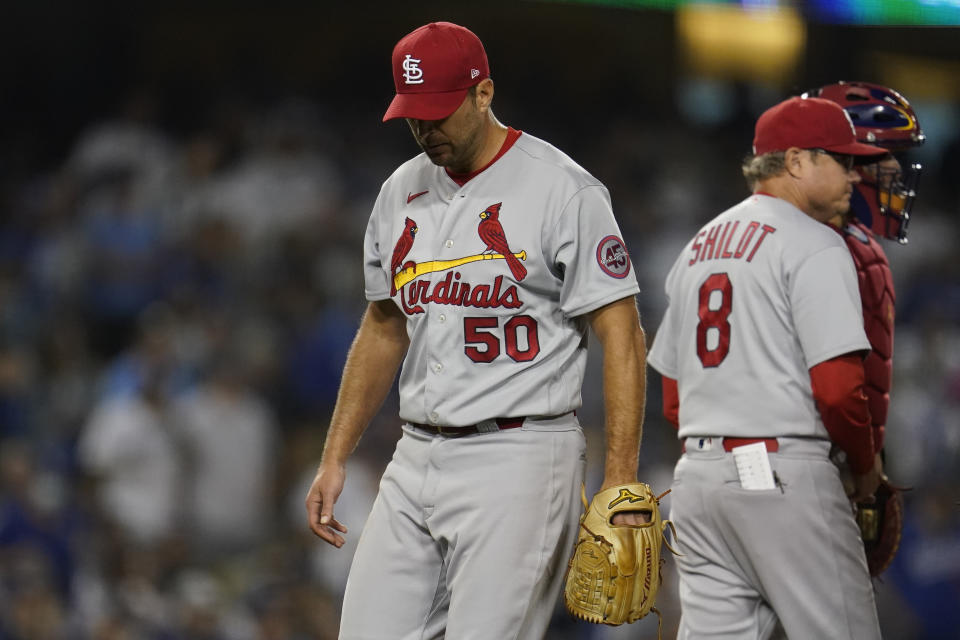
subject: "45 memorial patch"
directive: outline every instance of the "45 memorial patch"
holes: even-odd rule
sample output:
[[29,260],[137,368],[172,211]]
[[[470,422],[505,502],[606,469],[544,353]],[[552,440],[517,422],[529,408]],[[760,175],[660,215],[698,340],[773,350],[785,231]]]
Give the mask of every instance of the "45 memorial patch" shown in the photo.
[[611,235],[602,239],[598,245],[596,255],[598,263],[603,271],[609,276],[620,279],[624,278],[630,273],[630,259],[624,244],[620,238]]

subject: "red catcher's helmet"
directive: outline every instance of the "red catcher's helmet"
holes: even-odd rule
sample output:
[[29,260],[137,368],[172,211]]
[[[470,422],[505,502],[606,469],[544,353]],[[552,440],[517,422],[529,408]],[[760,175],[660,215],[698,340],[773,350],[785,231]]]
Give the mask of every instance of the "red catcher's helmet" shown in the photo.
[[[803,95],[828,99],[840,105],[851,118],[858,141],[879,146],[895,152],[924,144],[925,138],[915,113],[907,100],[895,90],[874,83],[841,81],[809,92]],[[859,169],[862,181],[856,185],[856,191],[851,202],[851,210],[857,218],[879,236],[905,244],[907,228],[921,167],[915,163],[904,169],[892,172],[888,169],[878,171],[875,166]]]
[[844,108],[853,122],[857,139],[862,142],[883,147],[892,151],[897,151],[920,145],[924,142],[925,138],[915,113],[907,100],[895,90],[876,84],[861,82],[848,82],[842,81],[835,84],[827,85],[809,93],[809,95],[830,100]]

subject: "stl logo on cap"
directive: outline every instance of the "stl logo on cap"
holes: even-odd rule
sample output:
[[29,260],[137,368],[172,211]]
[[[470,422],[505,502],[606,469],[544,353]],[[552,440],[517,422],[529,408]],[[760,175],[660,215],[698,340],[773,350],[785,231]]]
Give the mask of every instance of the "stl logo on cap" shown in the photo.
[[399,118],[433,121],[447,118],[459,108],[466,98],[469,89],[490,76],[488,61],[482,43],[474,33],[464,27],[448,22],[433,22],[414,30],[399,40],[393,49],[391,63],[396,93],[383,117],[384,121]]
[[421,60],[416,58],[413,58],[411,54],[407,54],[402,64],[402,67],[404,71],[403,76],[406,84],[421,84],[424,82],[423,77],[423,70],[419,68]]

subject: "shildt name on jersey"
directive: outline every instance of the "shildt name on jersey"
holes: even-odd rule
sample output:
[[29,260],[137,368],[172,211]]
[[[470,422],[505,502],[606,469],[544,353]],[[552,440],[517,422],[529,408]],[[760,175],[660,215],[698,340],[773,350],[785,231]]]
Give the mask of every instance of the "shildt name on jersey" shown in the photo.
[[[740,231],[738,237],[739,220],[716,223],[700,231],[695,237],[691,245],[690,250],[693,254],[687,265],[706,260],[719,259],[741,259],[746,255],[746,261],[750,263],[766,236],[776,231],[775,227],[755,221],[751,221]],[[756,236],[759,229],[760,235]]]

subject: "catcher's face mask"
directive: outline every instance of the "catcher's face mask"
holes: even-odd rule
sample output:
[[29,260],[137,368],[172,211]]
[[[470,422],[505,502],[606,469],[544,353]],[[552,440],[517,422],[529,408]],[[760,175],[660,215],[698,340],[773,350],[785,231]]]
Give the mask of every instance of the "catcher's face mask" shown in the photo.
[[862,181],[857,184],[851,200],[851,210],[855,217],[880,237],[906,244],[910,214],[917,192],[917,186],[922,166],[915,162],[903,170],[898,161],[891,156],[878,163],[858,168]]

